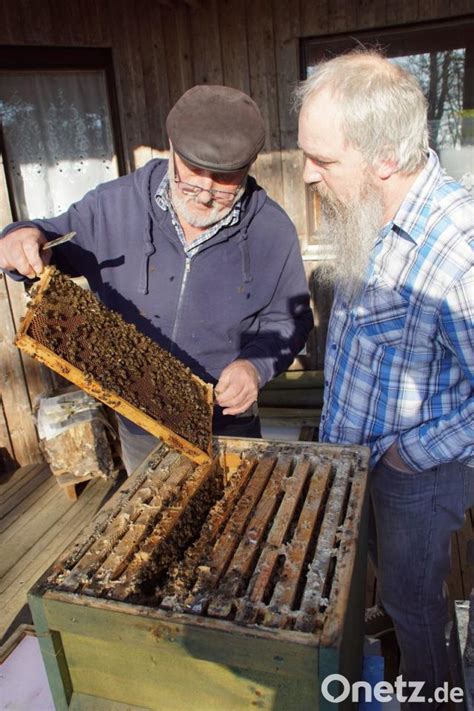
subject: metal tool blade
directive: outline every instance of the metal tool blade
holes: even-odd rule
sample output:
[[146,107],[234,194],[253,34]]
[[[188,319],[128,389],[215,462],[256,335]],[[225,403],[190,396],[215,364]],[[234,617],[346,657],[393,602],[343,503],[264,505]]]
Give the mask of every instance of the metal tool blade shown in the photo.
[[66,242],[72,239],[76,234],[75,230],[50,241],[44,244],[42,248],[43,251],[54,247],[58,245]]

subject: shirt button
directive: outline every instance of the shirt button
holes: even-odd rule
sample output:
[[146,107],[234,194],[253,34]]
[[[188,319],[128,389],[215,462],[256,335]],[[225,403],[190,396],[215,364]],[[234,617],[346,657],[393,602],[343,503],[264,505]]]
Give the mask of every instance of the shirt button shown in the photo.
[[325,380],[325,386],[329,386],[329,381],[327,380]]
[[336,343],[332,343],[331,345],[331,349],[334,350],[338,349],[337,348],[337,347]]
[[343,301],[345,302],[342,302],[342,306],[344,309],[347,308],[347,302]]

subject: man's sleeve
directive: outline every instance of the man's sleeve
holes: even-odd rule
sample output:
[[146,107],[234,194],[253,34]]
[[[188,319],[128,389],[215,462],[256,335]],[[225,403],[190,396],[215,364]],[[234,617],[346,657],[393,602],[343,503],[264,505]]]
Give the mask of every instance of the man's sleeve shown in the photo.
[[[454,385],[467,395],[462,404],[449,412],[401,435],[398,444],[400,453],[405,461],[416,470],[422,471],[438,464],[454,461],[474,462],[474,272],[471,267],[453,286],[444,301],[440,316],[440,337],[446,347],[453,354],[454,368],[458,364],[464,378],[460,384]],[[446,397],[449,397],[449,383],[445,383]]]
[[260,314],[260,328],[258,333],[243,347],[239,357],[249,360],[255,365],[260,377],[260,385],[263,386],[266,382],[286,369],[305,344],[309,333],[313,325],[313,318],[309,303],[309,294],[298,241],[295,237],[270,303]]
[[[88,251],[92,251],[95,240],[95,217],[98,192],[96,188],[86,194],[81,200],[74,204],[64,213],[56,217],[11,223],[4,228],[1,235],[2,238],[11,232],[22,227],[37,227],[42,231],[47,239],[51,240],[72,231],[77,233],[73,241],[75,246],[79,246]],[[65,244],[53,250],[53,262],[65,271],[71,270],[77,273],[77,265],[72,265],[68,263],[67,257],[69,245]],[[14,279],[25,279],[16,273],[7,272]]]

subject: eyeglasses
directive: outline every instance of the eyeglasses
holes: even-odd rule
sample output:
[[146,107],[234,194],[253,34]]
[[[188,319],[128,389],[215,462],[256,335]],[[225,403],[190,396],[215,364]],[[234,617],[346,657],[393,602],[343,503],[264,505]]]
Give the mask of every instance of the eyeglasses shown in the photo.
[[238,194],[246,178],[246,175],[244,178],[234,191],[230,191],[214,189],[207,189],[182,181],[180,178],[176,164],[174,155],[173,154],[174,180],[184,195],[193,196],[195,197],[199,195],[203,192],[209,193],[212,199],[222,204],[229,204]]

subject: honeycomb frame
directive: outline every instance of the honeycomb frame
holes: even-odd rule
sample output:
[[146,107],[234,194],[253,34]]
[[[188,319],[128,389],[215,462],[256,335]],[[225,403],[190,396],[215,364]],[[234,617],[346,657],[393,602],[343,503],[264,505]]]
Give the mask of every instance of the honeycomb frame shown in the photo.
[[[207,429],[209,435],[206,449],[198,447],[195,443],[189,441],[162,422],[133,404],[113,390],[102,386],[96,379],[37,340],[29,332],[39,308],[45,305],[47,298],[47,290],[56,271],[55,267],[46,267],[34,291],[30,305],[18,331],[14,343],[18,348],[56,372],[111,408],[151,434],[161,439],[168,445],[198,464],[210,462],[213,396],[213,387],[190,372],[188,377],[203,395],[202,404],[207,411],[208,418]],[[173,360],[182,364],[170,355]],[[111,314],[118,315],[108,309]],[[103,309],[108,308],[100,304]]]

